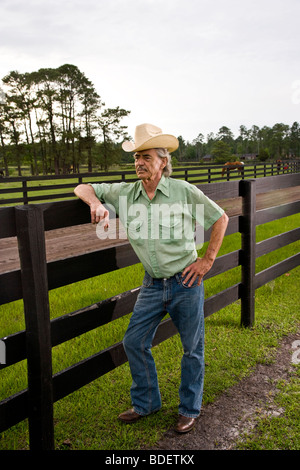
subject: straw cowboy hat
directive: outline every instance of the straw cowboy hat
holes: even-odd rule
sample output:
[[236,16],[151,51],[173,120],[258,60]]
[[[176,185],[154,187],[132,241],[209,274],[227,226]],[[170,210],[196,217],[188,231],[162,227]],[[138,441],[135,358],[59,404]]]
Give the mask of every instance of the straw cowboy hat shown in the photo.
[[124,151],[129,152],[147,150],[153,148],[166,148],[170,153],[174,151],[179,147],[179,143],[177,138],[171,135],[167,134],[163,134],[161,129],[151,124],[141,124],[136,127],[135,134],[135,142],[127,141],[123,142],[122,147]]

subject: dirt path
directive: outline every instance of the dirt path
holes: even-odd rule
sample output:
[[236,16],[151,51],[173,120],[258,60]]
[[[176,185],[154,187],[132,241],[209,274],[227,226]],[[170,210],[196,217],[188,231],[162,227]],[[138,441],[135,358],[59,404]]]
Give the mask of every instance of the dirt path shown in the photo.
[[[47,260],[51,261],[94,251],[126,241],[124,233],[122,231],[122,239],[104,240],[99,239],[96,234],[96,227],[90,223],[82,225],[49,231],[45,233],[46,243]],[[257,210],[294,201],[300,200],[300,187],[294,187],[270,192],[257,195]],[[0,273],[18,269],[20,265],[16,238],[0,239]],[[230,216],[234,216],[241,213],[241,207],[242,203],[241,198],[235,198],[218,201],[219,205],[225,209],[226,213]],[[114,224],[119,222],[118,221],[111,221],[111,231],[115,230]]]
[[250,376],[243,379],[223,394],[212,404],[204,406],[194,428],[189,434],[179,435],[173,430],[167,431],[163,437],[152,450],[234,450],[238,439],[246,432],[252,430],[255,426],[257,419],[266,416],[279,416],[285,411],[275,405],[274,398],[276,391],[276,385],[279,380],[289,380],[293,373],[292,356],[293,351],[292,346],[293,342],[300,339],[300,332],[284,337],[279,346],[275,360],[270,364],[258,364]]

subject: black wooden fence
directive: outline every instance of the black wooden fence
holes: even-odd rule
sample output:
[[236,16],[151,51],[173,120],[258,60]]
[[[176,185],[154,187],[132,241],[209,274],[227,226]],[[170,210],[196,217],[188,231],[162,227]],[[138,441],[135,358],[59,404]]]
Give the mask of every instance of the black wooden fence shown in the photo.
[[[0,238],[17,236],[21,268],[13,271],[0,274],[0,303],[4,304],[23,298],[26,330],[1,338],[1,344],[5,346],[6,358],[5,364],[0,365],[2,369],[26,358],[28,367],[28,388],[0,402],[0,432],[29,417],[30,449],[54,449],[53,403],[119,366],[127,361],[122,342],[118,343],[53,375],[51,356],[52,347],[123,316],[131,313],[139,291],[134,289],[50,321],[48,291],[52,289],[137,263],[138,259],[128,243],[58,261],[46,262],[44,231],[87,223],[90,219],[89,208],[80,200],[66,201],[4,208],[0,209]],[[242,245],[240,249],[217,258],[213,267],[205,278],[210,278],[241,265],[241,281],[205,300],[205,313],[207,317],[241,298],[241,324],[247,327],[253,326],[255,310],[255,290],[275,278],[300,265],[300,253],[292,256],[255,275],[255,262],[256,258],[300,239],[300,228],[292,230],[256,244],[255,239],[256,226],[300,212],[300,201],[256,211],[256,194],[300,185],[300,174],[294,174],[247,180],[201,185],[201,190],[214,200],[242,197],[242,215],[230,217],[226,235],[241,232]],[[154,342],[155,346],[178,332],[170,319],[166,319],[159,325]],[[205,233],[205,241],[209,240],[209,232]]]
[[[33,202],[68,198],[73,197],[74,179],[77,184],[92,181],[103,181],[108,183],[124,181],[131,182],[138,180],[135,170],[125,170],[123,171],[115,171],[96,173],[87,173],[51,176],[12,177],[0,179],[0,205],[17,204],[21,203],[26,204]],[[279,164],[275,162],[251,163],[246,163],[240,172],[227,170],[222,177],[222,170],[225,165],[214,165],[206,166],[202,165],[194,166],[173,168],[172,177],[178,179],[184,179],[194,184],[243,179],[256,178],[300,172],[300,160],[283,161]],[[64,182],[60,184],[54,182],[67,179],[73,180],[69,183]],[[41,185],[41,181],[51,181],[52,184],[46,185]],[[19,186],[9,187],[4,183],[15,183]],[[14,197],[8,198],[1,196],[10,194]],[[42,191],[47,192],[47,194],[38,194]],[[65,190],[70,190],[67,192],[60,192]],[[35,181],[37,185],[32,185]]]

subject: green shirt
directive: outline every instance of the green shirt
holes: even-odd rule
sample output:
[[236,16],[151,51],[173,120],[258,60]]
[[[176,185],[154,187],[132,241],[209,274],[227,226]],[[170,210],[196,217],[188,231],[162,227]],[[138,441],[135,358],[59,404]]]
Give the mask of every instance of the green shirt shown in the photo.
[[163,175],[156,189],[154,197],[150,200],[144,188],[141,180],[133,183],[91,184],[99,201],[113,206],[121,221],[126,231],[128,239],[146,271],[154,278],[168,278],[181,271],[197,259],[196,243],[194,234],[196,222],[205,230],[209,229],[222,215],[224,211],[215,203],[206,196],[194,185],[182,180],[167,178]]

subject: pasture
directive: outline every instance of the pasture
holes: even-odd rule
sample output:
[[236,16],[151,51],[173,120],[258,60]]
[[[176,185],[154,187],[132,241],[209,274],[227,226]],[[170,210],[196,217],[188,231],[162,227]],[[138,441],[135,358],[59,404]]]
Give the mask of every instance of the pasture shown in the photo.
[[[152,446],[174,422],[177,412],[180,375],[181,345],[177,334],[153,349],[157,366],[164,408],[160,412],[132,426],[127,426],[117,420],[117,414],[130,406],[129,391],[131,380],[128,363],[121,366],[54,404],[55,433],[56,449],[98,449],[106,450],[139,449],[145,446]],[[204,405],[212,402],[223,392],[252,371],[257,363],[272,361],[278,342],[282,336],[299,329],[300,321],[299,307],[300,303],[299,291],[300,271],[299,267],[256,290],[256,323],[252,329],[240,328],[240,300],[206,319],[206,372],[204,396]],[[143,274],[142,266],[138,264],[57,289],[49,292],[51,318],[56,318],[70,311],[75,311],[86,306],[140,285]],[[55,373],[116,342],[121,341],[129,320],[126,316],[53,348],[53,372]],[[1,400],[27,387],[26,360],[1,371]],[[1,307],[0,324],[1,335],[9,335],[24,328],[24,314],[22,300]],[[26,420],[0,434],[0,449],[28,449],[28,425]],[[300,215],[292,216],[257,227],[257,242],[299,226]],[[228,272],[205,281],[206,298],[238,281],[240,277],[240,266]],[[299,251],[300,242],[297,242],[257,259],[257,272]],[[219,256],[239,248],[241,243],[239,233],[225,237]]]
[[[255,324],[250,328],[241,327],[241,302],[243,298],[238,295],[231,304],[206,318],[206,373],[204,397],[204,406],[215,401],[218,396],[240,380],[251,373],[257,364],[272,362],[278,343],[283,336],[299,331],[300,321],[298,284],[300,279],[299,266],[280,276],[268,277],[273,280],[264,285],[264,272],[269,267],[299,253],[300,241],[296,237],[283,244],[289,238],[285,235],[272,243],[269,251],[266,243],[260,246],[260,253],[255,263],[255,274],[262,274],[255,292],[256,302]],[[178,389],[180,378],[181,344],[177,334],[159,344],[153,351],[156,360],[163,401],[162,411],[131,427],[117,421],[117,415],[130,406],[129,390],[131,379],[128,363],[122,364],[54,403],[55,449],[93,449],[106,450],[139,449],[154,445],[164,432],[172,426],[177,415]],[[124,292],[136,289],[141,285],[143,270],[139,263],[125,266],[99,275],[94,275],[83,280],[49,290],[50,315],[53,320],[70,313],[78,314],[81,310]],[[131,315],[125,315],[110,322],[52,347],[53,374],[57,374],[121,341]],[[206,299],[210,299],[231,286],[238,285],[241,279],[241,273],[245,268],[235,255],[229,259],[234,267],[223,270],[218,267],[215,273],[205,281]],[[261,213],[260,224],[256,228],[256,243],[287,231],[299,229],[300,215],[296,211],[296,204],[285,205],[295,209],[287,210],[290,216],[277,219],[270,214],[269,223]],[[1,401],[27,388],[27,361],[22,360],[1,370]],[[0,329],[2,338],[16,334],[25,328],[23,300],[15,300],[0,306]],[[0,449],[29,449],[28,421],[26,419],[0,433]],[[234,221],[234,227],[225,238],[218,257],[245,249],[242,239],[243,226],[235,223],[240,220],[238,215]],[[44,202],[49,196],[49,181],[39,181],[40,186],[48,185],[44,195],[36,192],[36,201],[42,196]],[[297,175],[281,176],[288,194],[287,181],[296,181]],[[274,176],[260,186],[270,189],[278,180]],[[192,169],[187,179],[199,179],[199,170]],[[65,180],[70,188],[79,182],[71,176]],[[187,170],[180,170],[177,176],[187,178]],[[226,192],[227,184],[215,186]],[[209,184],[205,188],[209,192],[213,185]],[[46,207],[55,209],[55,202]],[[232,182],[230,187],[238,188],[237,184]],[[36,180],[25,183],[37,185]],[[270,205],[282,204],[282,200]],[[96,177],[92,175],[92,181],[96,181]],[[110,174],[107,181],[112,181]]]
[[[83,173],[74,175],[48,176],[29,176],[26,171],[24,177],[18,177],[14,176],[0,179],[0,205],[5,206],[34,202],[47,202],[53,200],[60,200],[74,198],[73,189],[78,183],[99,182],[117,182],[124,181],[128,182],[135,181],[137,178],[133,165],[130,170],[121,170],[118,168],[113,169],[105,173]],[[197,164],[183,167],[177,166],[173,168],[172,177],[185,180],[190,182],[196,184],[226,181],[238,179],[260,178],[280,174],[294,173],[299,171],[299,160],[290,161],[288,170],[284,170],[282,165],[279,172],[276,162],[264,162],[266,163],[246,162],[243,166],[242,171],[231,171],[227,173],[223,171],[225,167],[223,164],[215,165],[201,165]]]

